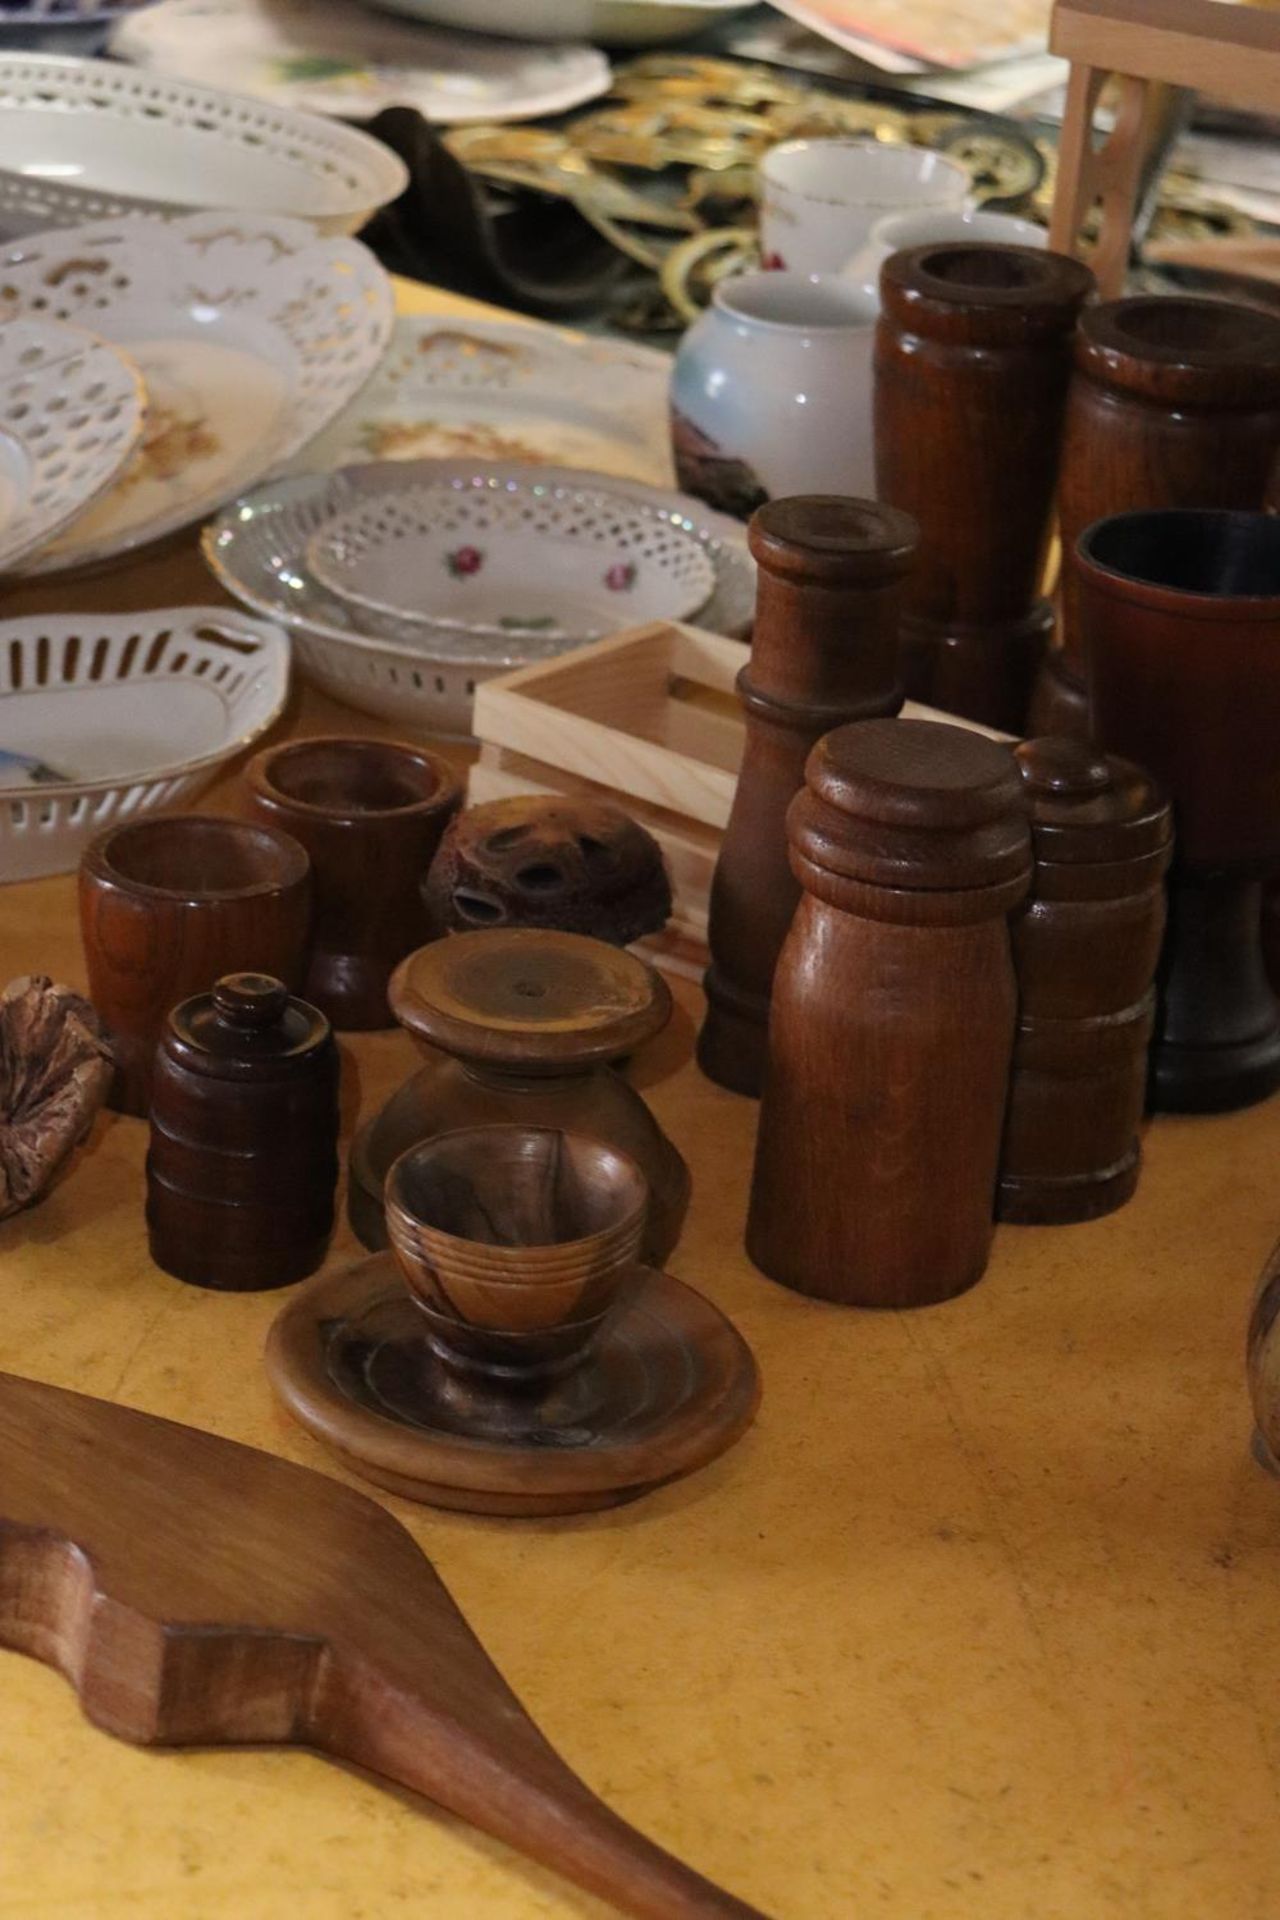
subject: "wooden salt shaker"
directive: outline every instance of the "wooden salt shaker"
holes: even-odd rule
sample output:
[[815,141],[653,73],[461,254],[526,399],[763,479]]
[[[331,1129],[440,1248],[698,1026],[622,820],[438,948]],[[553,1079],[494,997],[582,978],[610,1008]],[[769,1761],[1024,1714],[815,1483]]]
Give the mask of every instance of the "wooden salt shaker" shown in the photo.
[[323,1259],[333,1224],[337,1162],[339,1061],[328,1020],[269,975],[243,973],[222,977],[212,990],[182,1002],[168,1017],[155,1062],[146,1207],[152,1257],[166,1272],[192,1284],[225,1291],[282,1287],[313,1272]]
[[1280,316],[1221,300],[1160,295],[1115,300],[1084,309],[1079,323],[1064,425],[1058,507],[1063,554],[1061,647],[1046,656],[1030,720],[1035,731],[1088,734],[1086,670],[1074,554],[1079,535],[1096,520],[1128,509],[1210,507],[1254,509],[1262,505],[1280,443]]
[[902,701],[897,662],[899,616],[904,585],[915,556],[918,530],[906,514],[871,503],[837,496],[799,496],[766,503],[752,517],[748,540],[758,565],[757,610],[750,660],[737,678],[745,715],[746,741],[733,807],[714,875],[707,930],[711,962],[705,981],[708,1010],[698,1041],[698,1062],[711,1079],[738,1092],[758,1096],[763,1078],[771,977],[801,891],[787,858],[786,809],[803,784],[806,757],[820,736],[841,723],[896,713]]
[[1145,1098],[1148,1048],[1155,1018],[1154,976],[1165,925],[1164,879],[1172,851],[1171,806],[1157,782],[1131,762],[1103,755],[1068,737],[1050,737],[1024,743],[1014,751],[1030,803],[1034,870],[1030,894],[1011,922],[1019,1014],[997,1199],[998,1218],[1023,1223],[1063,1223],[1100,1217],[1125,1203],[1137,1185],[1140,1155],[1138,1129]]
[[1035,249],[987,244],[933,244],[902,250],[883,263],[876,355],[875,429],[878,495],[913,514],[921,528],[921,559],[909,589],[903,633],[904,678],[907,695],[999,728],[1022,734],[1030,695],[1053,624],[1052,607],[1039,595],[1049,538],[1064,403],[1070,374],[1072,331],[1094,277],[1082,263]]
[[747,1230],[747,1252],[764,1273],[800,1291],[848,1304],[905,1307],[946,1299],[976,1282],[987,1262],[1016,1009],[1007,914],[1026,892],[1032,863],[1026,805],[1017,766],[1008,748],[964,729],[922,721],[877,721],[840,728],[816,745],[788,819],[792,861],[805,891],[779,960],[771,1009],[768,1064]]

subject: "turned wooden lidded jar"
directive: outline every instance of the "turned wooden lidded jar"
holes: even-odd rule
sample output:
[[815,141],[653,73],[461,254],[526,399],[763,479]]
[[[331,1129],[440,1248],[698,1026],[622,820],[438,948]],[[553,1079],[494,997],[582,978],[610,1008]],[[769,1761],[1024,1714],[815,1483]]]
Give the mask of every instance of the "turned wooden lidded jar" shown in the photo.
[[698,1062],[710,1078],[735,1091],[758,1096],[763,1076],[772,975],[800,893],[787,856],[786,809],[803,784],[806,757],[822,734],[843,723],[896,713],[903,702],[898,667],[899,621],[904,587],[915,558],[918,530],[907,514],[869,502],[838,496],[798,496],[770,502],[754,513],[747,537],[758,566],[757,607],[751,654],[736,683],[745,716],[745,746],[734,802],[714,876],[709,909],[708,939],[711,961],[705,980],[708,1009],[698,1042]]
[[908,593],[903,633],[904,678],[907,695],[995,727],[1022,733],[1030,694],[1052,628],[1053,610],[1041,596],[1074,326],[1094,279],[1086,265],[1052,252],[990,244],[933,243],[893,253],[883,265],[876,351],[875,431],[878,495],[913,514],[921,529],[920,559]]
[[1058,505],[1063,554],[1061,650],[1049,656],[1033,712],[1033,726],[1087,734],[1086,667],[1074,556],[1077,540],[1088,526],[1107,515],[1142,508],[1260,508],[1280,449],[1280,317],[1244,305],[1211,299],[1164,295],[1131,297],[1086,308],[1080,318],[1064,424]]
[[1125,1203],[1137,1185],[1140,1155],[1138,1128],[1145,1102],[1148,1050],[1155,1019],[1154,976],[1165,925],[1165,877],[1172,851],[1171,804],[1157,783],[1134,763],[1103,755],[1072,738],[1050,737],[1024,743],[1015,752],[1030,803],[1034,869],[1030,893],[1011,923],[1019,1012],[997,1204],[1000,1219],[1025,1223],[1063,1223],[1099,1217]]
[[389,995],[398,1019],[429,1051],[430,1060],[357,1134],[350,1155],[349,1208],[352,1226],[366,1247],[387,1245],[383,1191],[386,1174],[402,1152],[444,1132],[490,1125],[534,1126],[589,1136],[629,1156],[647,1177],[650,1193],[643,1248],[646,1261],[660,1268],[678,1240],[691,1189],[687,1166],[636,1090],[613,1063],[658,1033],[671,1018],[671,995],[661,975],[633,954],[587,936],[548,930],[504,928],[448,936],[407,957],[393,976]]
[[333,1224],[337,1161],[339,1060],[329,1023],[318,1010],[290,996],[281,982],[267,975],[244,973],[222,977],[211,991],[181,1002],[166,1020],[154,1070],[146,1209],[152,1257],[165,1271],[193,1284],[225,1291],[281,1287],[309,1275],[322,1262]]
[[780,957],[774,984],[767,1071],[747,1232],[747,1252],[764,1273],[801,1291],[849,1304],[904,1307],[946,1299],[976,1282],[987,1262],[1017,1004],[1007,914],[1027,890],[1031,863],[1026,804],[1016,764],[1008,748],[970,731],[928,721],[874,721],[839,729],[817,744],[789,816],[791,854],[804,894]]

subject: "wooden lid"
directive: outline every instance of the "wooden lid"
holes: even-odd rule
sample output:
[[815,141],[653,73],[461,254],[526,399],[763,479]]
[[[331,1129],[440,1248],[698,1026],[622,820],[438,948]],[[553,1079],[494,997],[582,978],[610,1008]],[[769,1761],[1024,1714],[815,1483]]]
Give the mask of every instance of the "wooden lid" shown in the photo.
[[797,495],[770,501],[755,510],[748,527],[748,545],[758,564],[770,573],[823,586],[871,585],[907,574],[914,563],[920,528],[910,515],[894,507],[840,495]]
[[1028,344],[1072,330],[1083,301],[1094,285],[1093,273],[1085,264],[1062,255],[1034,248],[987,243],[935,242],[898,251],[885,261],[881,271],[881,297],[884,314],[907,330],[958,343],[978,345]]
[[806,790],[793,805],[790,821],[796,847],[814,866],[850,879],[897,889],[943,890],[996,887],[1026,875],[1031,862],[1027,810],[1018,769],[1009,748],[969,729],[939,723],[896,719],[859,722],[834,730],[816,744],[806,766]]
[[330,1023],[318,1009],[290,995],[281,981],[267,974],[243,972],[222,977],[211,991],[190,997],[169,1012],[162,1045],[183,1067],[214,1078],[251,1079],[261,1072],[276,1078],[282,1065],[297,1064],[301,1070],[331,1039]]
[[1098,304],[1082,312],[1075,348],[1076,364],[1086,375],[1102,383],[1160,401],[1231,407],[1266,407],[1280,404],[1280,317],[1234,302],[1174,296],[1138,296]]
[[671,993],[659,973],[631,953],[588,936],[537,929],[502,928],[455,934],[415,951],[400,964],[389,983],[389,1001],[398,1020],[412,1033],[460,1058],[519,1070],[554,1074],[609,1061],[629,1051],[663,1027],[671,1015]]
[[1105,863],[1138,858],[1168,845],[1172,834],[1171,806],[1159,783],[1135,763],[1102,753],[1082,741],[1053,735],[1020,743],[1014,753],[1031,806],[1032,841],[1038,860],[1077,863]]

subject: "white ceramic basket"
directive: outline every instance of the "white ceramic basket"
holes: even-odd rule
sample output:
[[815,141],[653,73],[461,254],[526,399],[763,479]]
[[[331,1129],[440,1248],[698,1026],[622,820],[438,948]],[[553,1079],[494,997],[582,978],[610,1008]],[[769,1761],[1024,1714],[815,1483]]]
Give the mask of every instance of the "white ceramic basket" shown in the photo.
[[188,801],[210,782],[221,765],[251,746],[280,715],[289,678],[289,642],[281,628],[219,607],[189,607],[123,615],[39,616],[0,622],[0,750],[32,757],[68,778],[12,785],[13,775],[0,763],[0,883],[73,870],[88,839],[115,821]]
[[169,215],[213,208],[300,218],[324,233],[353,233],[408,185],[407,168],[384,144],[345,125],[212,87],[144,72],[115,62],[24,53],[0,54],[0,230],[6,237],[129,214]]

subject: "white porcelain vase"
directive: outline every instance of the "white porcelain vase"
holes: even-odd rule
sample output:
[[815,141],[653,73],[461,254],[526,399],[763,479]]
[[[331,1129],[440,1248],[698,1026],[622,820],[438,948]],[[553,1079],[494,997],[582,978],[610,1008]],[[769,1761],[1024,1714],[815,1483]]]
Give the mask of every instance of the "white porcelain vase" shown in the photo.
[[711,307],[690,327],[676,356],[671,389],[671,424],[679,486],[723,511],[744,516],[768,498],[803,493],[833,493],[873,498],[872,367],[877,305],[849,280],[760,270],[733,277],[717,287]]

